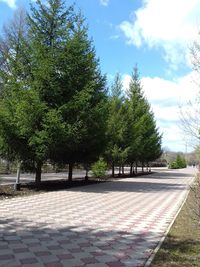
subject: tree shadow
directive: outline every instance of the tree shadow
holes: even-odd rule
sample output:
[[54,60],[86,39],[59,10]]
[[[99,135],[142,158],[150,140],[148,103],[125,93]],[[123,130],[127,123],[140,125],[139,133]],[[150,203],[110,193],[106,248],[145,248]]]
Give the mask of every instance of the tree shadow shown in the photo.
[[[146,193],[153,192],[157,192],[175,190],[181,190],[185,189],[187,185],[181,183],[181,178],[191,177],[191,174],[179,173],[175,172],[171,173],[166,171],[167,172],[162,172],[162,174],[154,172],[150,173],[150,174],[138,177],[138,180],[136,176],[131,177],[127,176],[118,178],[114,178],[110,180],[94,180],[90,179],[86,181],[82,178],[74,180],[70,182],[64,179],[60,180],[42,181],[38,186],[34,182],[21,184],[21,191],[13,191],[13,187],[10,186],[10,191],[4,191],[7,195],[4,197],[9,197],[17,195],[25,195],[32,194],[36,191],[41,192],[47,192],[63,190],[73,191],[88,192],[92,192],[105,194],[111,192],[131,192],[135,193],[140,192]],[[0,197],[4,198],[0,191]],[[170,180],[166,182],[166,180]],[[95,186],[95,184],[99,184]]]
[[[179,177],[181,178],[194,176],[194,174],[188,173],[171,172],[169,171],[170,172],[165,171],[160,172],[162,173],[156,172],[155,172],[149,176],[145,177],[146,178],[150,178],[161,179],[165,178],[170,179],[179,178]],[[162,177],[159,176],[162,175]]]
[[141,180],[143,181],[138,181],[134,180],[132,181],[129,179],[125,179],[123,180],[119,180],[115,182],[111,182],[99,184],[98,186],[90,186],[73,188],[69,188],[68,191],[77,191],[89,193],[104,193],[102,194],[113,192],[129,192],[136,193],[140,192],[145,193],[154,192],[169,191],[174,190],[172,191],[179,190],[184,190],[187,186],[187,185],[179,183],[171,183],[147,181]]
[[12,218],[0,219],[0,267],[28,266],[25,264],[33,264],[33,266],[65,266],[69,267],[74,266],[101,266],[99,264],[116,267],[130,266],[134,267],[139,266],[143,266],[157,244],[160,238],[156,233],[145,231],[136,231],[134,229],[115,231],[111,229],[101,230],[102,226],[96,227],[89,227],[81,223],[81,217],[78,225],[58,226],[59,221],[56,215],[50,222],[35,222],[28,219]]
[[[96,181],[98,180],[89,180],[86,182],[83,180],[75,180],[69,183],[69,182],[64,180],[62,181],[46,181],[42,182],[40,186],[35,189],[41,191],[47,191],[45,192],[52,191],[61,190],[74,191],[87,192],[85,193],[91,192],[98,193],[121,192],[131,192],[135,193],[140,192],[146,193],[153,192],[157,192],[175,190],[183,190],[188,186],[178,182],[177,178],[181,178],[190,177],[192,176],[187,174],[171,173],[167,173],[167,172],[162,174],[162,179],[159,175],[159,173],[153,173],[149,175],[145,175],[144,177],[140,176],[140,180],[135,177],[128,177],[116,179],[115,178],[110,181],[102,180]],[[25,185],[31,188],[35,188],[35,183]],[[173,182],[165,182],[164,182],[166,178]],[[174,183],[173,180],[176,180]],[[95,186],[95,184],[99,184]]]

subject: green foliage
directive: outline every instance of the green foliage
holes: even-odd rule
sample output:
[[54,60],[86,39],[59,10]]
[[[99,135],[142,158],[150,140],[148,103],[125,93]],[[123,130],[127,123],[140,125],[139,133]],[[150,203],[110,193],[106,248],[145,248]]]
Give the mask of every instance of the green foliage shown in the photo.
[[148,102],[146,98],[144,97],[141,84],[140,82],[138,70],[136,65],[133,71],[128,93],[128,98],[126,101],[127,110],[126,123],[127,124],[126,129],[125,138],[128,148],[128,159],[129,163],[138,162],[147,163],[158,158],[162,154],[161,147],[161,138],[162,138],[157,129],[153,114],[151,110]]
[[105,176],[107,168],[107,164],[101,156],[98,161],[92,164],[91,169],[94,176],[98,178],[101,178]]
[[[31,5],[30,14],[26,15],[23,11],[18,12],[14,20],[5,30],[4,36],[0,40],[0,152],[1,156],[10,160],[22,161],[25,169],[35,170],[39,181],[42,164],[48,160],[56,164],[68,163],[71,167],[74,163],[89,165],[98,159],[103,152],[108,163],[113,167],[117,165],[121,166],[128,163],[132,164],[139,161],[143,163],[156,159],[161,154],[161,136],[158,132],[153,114],[147,101],[143,94],[137,67],[135,67],[130,84],[127,98],[123,94],[121,76],[117,74],[111,89],[111,95],[107,97],[106,79],[100,70],[99,61],[96,57],[95,49],[92,42],[88,36],[88,30],[82,15],[75,10],[75,6],[67,7],[65,1],[59,0],[50,0],[44,4],[42,0],[38,0]],[[105,169],[105,163],[101,158],[96,166],[97,170]]]
[[185,158],[180,156],[181,155],[177,155],[176,160],[170,163],[169,168],[172,169],[177,169],[186,168],[187,166]]
[[0,62],[5,63],[0,66],[1,99],[0,118],[0,145],[1,153],[6,157],[10,155],[20,160],[33,163],[41,167],[42,163],[49,159],[57,163],[84,163],[96,160],[105,145],[105,133],[107,110],[107,99],[105,85],[105,78],[101,73],[98,60],[96,58],[94,47],[88,36],[83,16],[75,11],[73,6],[66,7],[65,1],[57,0],[49,0],[47,4],[40,0],[31,5],[31,10],[27,20],[24,14],[18,14],[17,23],[12,24],[5,34],[6,38],[0,41]]
[[200,161],[200,147],[198,146],[195,150],[195,154],[197,162],[198,161]]
[[125,116],[126,114],[124,104],[124,98],[122,92],[122,85],[121,76],[117,73],[115,77],[114,82],[111,88],[111,94],[108,101],[108,111],[107,130],[106,132],[108,141],[105,153],[105,156],[107,160],[113,168],[113,172],[112,174],[114,177],[114,166],[116,165],[120,165],[125,163],[127,159],[127,149],[126,145],[124,141],[124,134],[126,125],[125,120]]

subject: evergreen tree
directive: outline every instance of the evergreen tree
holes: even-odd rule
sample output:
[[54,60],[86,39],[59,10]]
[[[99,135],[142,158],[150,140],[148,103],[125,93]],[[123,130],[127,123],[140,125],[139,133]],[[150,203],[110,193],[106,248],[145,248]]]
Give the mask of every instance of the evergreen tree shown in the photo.
[[108,112],[109,113],[107,125],[107,134],[108,142],[105,154],[106,154],[106,157],[112,168],[112,176],[114,177],[115,173],[114,173],[116,165],[120,166],[121,165],[126,161],[127,152],[124,143],[124,130],[125,132],[124,125],[124,108],[123,104],[124,100],[122,92],[122,84],[121,77],[119,73],[117,73],[114,80],[113,84],[111,88],[111,94],[109,99],[109,103]]
[[128,160],[130,164],[130,174],[132,174],[133,169],[133,165],[135,162],[136,168],[136,173],[137,171],[137,164],[140,159],[141,150],[142,146],[142,141],[143,143],[142,137],[143,117],[146,113],[148,108],[145,101],[144,102],[144,98],[140,81],[137,67],[135,67],[132,74],[130,84],[129,83],[128,99],[126,100],[126,104],[128,108],[127,112],[127,119],[126,136],[125,138],[129,148]]
[[154,159],[160,156],[161,150],[161,137],[158,132],[153,116],[152,112],[150,110],[150,106],[143,94],[141,83],[139,77],[137,66],[134,69],[129,87],[128,95],[128,99],[126,100],[128,109],[127,118],[126,123],[127,121],[126,133],[125,137],[128,148],[128,160],[131,166],[130,170],[130,174],[132,174],[133,168],[133,164],[135,164],[135,170],[137,173],[137,166],[139,162],[144,166],[144,163]]
[[72,168],[74,163],[80,163],[92,161],[97,158],[104,147],[106,115],[105,102],[106,102],[105,77],[101,75],[98,59],[96,59],[95,50],[87,34],[88,29],[85,25],[82,14],[76,14],[73,7],[65,8],[64,2],[57,0],[50,0],[48,6],[44,5],[38,0],[37,7],[32,6],[32,16],[29,17],[30,32],[32,35],[32,45],[33,57],[36,59],[33,72],[34,80],[33,84],[43,100],[49,108],[56,110],[64,123],[65,135],[56,144],[50,152],[50,158],[55,161],[69,163],[69,179],[72,180]]
[[142,143],[140,158],[140,161],[142,165],[142,169],[145,163],[148,166],[151,161],[155,160],[161,156],[162,152],[161,146],[161,142],[162,136],[160,135],[156,126],[156,122],[155,122],[153,113],[150,111],[144,116],[143,117],[143,124],[142,131],[141,133],[143,142]]
[[[76,162],[92,161],[98,157],[104,146],[106,118],[106,102],[105,77],[101,75],[98,61],[96,57],[94,47],[89,39],[82,15],[76,13],[73,7],[66,7],[63,0],[49,0],[47,6],[38,0],[31,7],[31,13],[28,17],[28,22],[25,26],[26,31],[17,31],[18,37],[11,42],[16,35],[14,30],[7,37],[6,44],[13,45],[10,49],[5,48],[5,40],[1,41],[0,47],[3,52],[0,55],[0,59],[3,63],[0,68],[1,98],[1,107],[0,111],[1,125],[0,136],[1,146],[8,150],[12,150],[13,154],[28,164],[32,164],[36,171],[36,180],[39,184],[41,177],[41,168],[44,161],[48,159],[58,162],[70,163],[70,168]],[[68,176],[72,179],[72,170]]]

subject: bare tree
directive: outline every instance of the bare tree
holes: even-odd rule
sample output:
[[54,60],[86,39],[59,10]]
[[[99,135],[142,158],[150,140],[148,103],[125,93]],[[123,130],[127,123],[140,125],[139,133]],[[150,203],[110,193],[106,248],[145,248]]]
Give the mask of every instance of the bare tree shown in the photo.
[[[187,143],[191,146],[195,148],[199,146],[200,144],[200,91],[199,93],[193,101],[189,101],[186,106],[180,106],[180,121],[181,119],[180,127],[182,130],[186,139],[187,139]],[[200,33],[199,31],[198,39],[196,39],[190,47],[191,63],[196,74],[192,82],[198,86],[200,89]],[[190,88],[187,89],[190,90]]]
[[[199,155],[200,149],[200,92],[196,97],[194,101],[189,101],[186,106],[180,108],[180,117],[181,123],[180,127],[183,131],[189,145],[195,148],[196,152],[196,156],[200,159]],[[200,230],[200,173],[197,173],[194,182],[190,187],[191,200],[188,205],[189,209],[189,213],[191,217],[198,223],[198,230]],[[198,39],[194,41],[190,48],[191,56],[191,62],[194,70],[197,75],[196,76],[194,82],[200,89],[200,33],[199,31]]]
[[195,148],[199,145],[200,137],[200,96],[197,96],[194,102],[190,101],[189,101],[186,106],[184,106],[180,107],[180,127],[182,130],[186,139],[187,139],[187,143],[191,146]]
[[[27,53],[27,49],[23,49],[21,46],[28,47],[28,28],[26,20],[26,13],[24,9],[18,9],[15,13],[13,20],[11,21],[3,27],[3,33],[0,37],[0,83],[2,83],[10,76],[14,77],[18,80],[23,79],[25,73],[27,73],[29,64],[28,65],[29,59],[28,61],[29,53]],[[22,72],[16,73],[16,68],[11,68],[12,64],[10,64],[11,61],[16,65],[22,64],[22,60],[27,62],[26,67],[27,69]],[[13,73],[14,71],[15,69],[15,73]],[[3,86],[0,87],[3,88]]]

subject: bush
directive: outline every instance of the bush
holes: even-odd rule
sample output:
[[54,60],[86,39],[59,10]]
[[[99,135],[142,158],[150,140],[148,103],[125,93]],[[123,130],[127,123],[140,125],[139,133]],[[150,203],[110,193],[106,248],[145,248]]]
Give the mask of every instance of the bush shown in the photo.
[[103,158],[99,158],[99,160],[93,164],[92,164],[91,168],[93,175],[97,178],[101,178],[105,176],[107,168],[107,165]]
[[182,157],[179,155],[177,155],[176,160],[171,163],[170,162],[169,168],[171,169],[175,169],[186,168],[187,166],[186,162],[184,157]]

